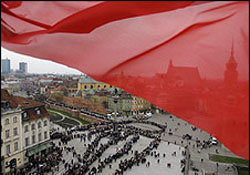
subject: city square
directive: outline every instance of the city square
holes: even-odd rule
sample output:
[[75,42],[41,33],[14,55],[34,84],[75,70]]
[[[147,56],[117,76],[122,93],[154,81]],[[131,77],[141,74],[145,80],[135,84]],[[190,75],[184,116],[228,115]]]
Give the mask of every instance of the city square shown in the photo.
[[[217,169],[217,164],[209,160],[208,154],[220,154],[233,157],[237,156],[233,154],[221,144],[212,146],[206,149],[204,149],[194,146],[197,143],[195,139],[189,140],[183,139],[182,135],[187,133],[193,136],[193,138],[206,140],[210,140],[211,135],[199,129],[193,130],[193,126],[186,122],[170,114],[161,114],[159,113],[143,121],[139,122],[135,119],[132,119],[133,122],[128,124],[127,127],[132,126],[143,130],[160,131],[155,125],[145,124],[145,121],[154,122],[158,123],[162,125],[170,124],[161,135],[162,140],[156,153],[160,153],[160,157],[156,158],[150,155],[145,158],[150,162],[150,166],[144,165],[135,166],[130,170],[123,173],[126,174],[138,174],[147,172],[148,173],[156,173],[168,172],[172,174],[183,174],[187,173],[182,170],[181,160],[189,161],[188,163],[190,167],[188,167],[189,174],[201,174],[204,172],[208,172],[216,174],[236,174],[237,172],[236,168],[231,165],[219,163],[219,168]],[[76,152],[81,155],[85,152],[87,143],[92,143],[86,139],[85,143],[80,137],[69,141],[66,146],[73,147]],[[104,174],[114,174],[120,160],[129,159],[133,155],[131,149],[131,153],[112,163],[111,167],[105,167],[102,172]],[[103,159],[113,154],[124,145],[125,141],[112,146],[106,150],[100,158]],[[142,150],[149,142],[151,140],[143,136],[133,147],[133,152]],[[72,158],[74,163],[78,162],[76,157],[74,158],[71,152],[67,153],[63,153],[63,159],[71,164]],[[132,116],[128,117],[116,117],[117,122],[130,121]],[[65,132],[65,129],[55,124],[51,125],[55,128],[51,130]],[[65,167],[61,164],[58,171],[55,171],[55,174],[63,174]],[[185,151],[188,146],[189,150],[189,155],[183,155],[182,151]],[[108,142],[108,138],[104,138],[99,142],[103,144]],[[54,143],[59,146],[63,147],[59,140],[55,140]],[[95,161],[90,167],[90,169],[98,165],[98,161]],[[166,166],[170,162],[171,167]],[[111,122],[116,119],[110,118]],[[129,136],[127,140],[132,139]],[[189,159],[186,157],[188,156],[192,157]],[[169,134],[170,130],[173,134]],[[176,151],[176,155],[172,154]]]
[[245,175],[249,174],[249,1],[243,1],[38,1],[1,1],[1,158],[0,174],[7,175]]

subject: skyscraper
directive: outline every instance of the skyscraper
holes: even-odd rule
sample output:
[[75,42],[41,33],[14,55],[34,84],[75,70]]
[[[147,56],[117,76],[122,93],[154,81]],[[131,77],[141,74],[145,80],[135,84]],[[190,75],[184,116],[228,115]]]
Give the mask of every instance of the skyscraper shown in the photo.
[[19,71],[23,73],[27,73],[27,63],[23,62],[20,62],[19,65]]
[[9,74],[10,72],[10,60],[8,59],[1,59],[1,66],[2,64],[1,68],[1,72],[4,74]]

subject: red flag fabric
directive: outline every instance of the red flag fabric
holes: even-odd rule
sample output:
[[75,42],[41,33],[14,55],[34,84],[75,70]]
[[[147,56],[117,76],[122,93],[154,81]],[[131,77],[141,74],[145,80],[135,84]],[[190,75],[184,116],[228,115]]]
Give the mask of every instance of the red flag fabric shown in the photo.
[[249,2],[230,1],[194,2],[190,1],[144,2],[96,2],[41,2],[7,1],[1,3],[1,26],[2,46],[10,50],[35,57],[54,61],[82,71],[98,81],[102,81],[121,88],[134,95],[141,96],[155,105],[177,116],[206,131],[214,136],[233,152],[244,158],[249,159],[249,58]]

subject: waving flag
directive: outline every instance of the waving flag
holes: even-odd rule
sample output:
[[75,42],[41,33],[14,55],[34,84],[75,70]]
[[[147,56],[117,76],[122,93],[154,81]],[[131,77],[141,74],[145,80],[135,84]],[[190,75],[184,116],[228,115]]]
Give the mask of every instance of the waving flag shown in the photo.
[[2,46],[10,50],[27,55],[60,63],[84,72],[96,80],[106,82],[112,85],[120,87],[130,93],[144,98],[159,107],[177,116],[206,131],[217,138],[233,152],[242,157],[249,159],[249,60],[249,2],[228,1],[220,2],[215,1],[209,2],[176,1],[158,2],[138,2],[134,1],[130,2],[123,1],[119,2],[61,2],[57,1],[45,2],[6,1],[1,3],[1,26]]

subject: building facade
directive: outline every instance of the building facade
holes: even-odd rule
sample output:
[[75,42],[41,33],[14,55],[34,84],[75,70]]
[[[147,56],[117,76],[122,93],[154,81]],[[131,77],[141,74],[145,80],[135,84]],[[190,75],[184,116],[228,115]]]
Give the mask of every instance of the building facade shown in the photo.
[[5,89],[11,94],[14,92],[18,92],[20,89],[20,82],[18,80],[14,80],[12,81],[5,81],[1,82],[1,86],[2,85],[4,86],[0,88]]
[[9,74],[11,72],[10,65],[10,60],[8,59],[1,59],[1,72],[4,74]]
[[16,170],[24,165],[23,159],[22,140],[22,127],[21,122],[22,124],[21,115],[22,111],[20,107],[15,101],[15,97],[11,96],[8,92],[7,90],[1,89],[1,137],[2,141],[1,152],[1,158],[2,172],[3,174],[7,174],[11,172],[16,173]]
[[19,71],[22,73],[27,73],[28,69],[27,63],[23,62],[20,62],[19,65]]
[[112,86],[108,84],[101,82],[96,81],[93,79],[89,77],[84,78],[80,79],[79,78],[78,87],[78,91],[84,91],[86,89],[91,89],[96,90],[107,89],[112,88]]
[[124,92],[121,94],[120,93],[118,100],[117,98],[117,102],[115,105],[114,98],[111,96],[109,96],[107,101],[108,103],[108,109],[113,112],[115,111],[115,107],[118,114],[119,112],[119,114],[124,116],[128,115],[128,116],[132,114],[131,112],[132,104],[132,95]]
[[132,103],[131,110],[133,114],[138,114],[140,112],[146,112],[151,110],[151,103],[140,97],[134,96],[132,98]]
[[46,110],[44,104],[30,99],[28,99],[21,97],[16,97],[16,99],[17,103],[21,106],[22,112],[22,147],[24,156],[23,157],[24,164],[31,161],[36,157],[42,155],[44,155],[48,153],[51,146],[50,139],[50,129],[49,114]]

